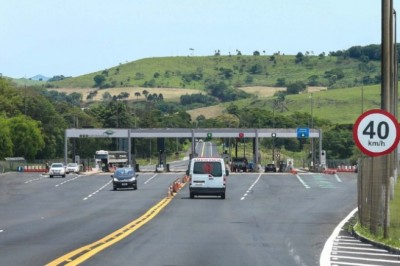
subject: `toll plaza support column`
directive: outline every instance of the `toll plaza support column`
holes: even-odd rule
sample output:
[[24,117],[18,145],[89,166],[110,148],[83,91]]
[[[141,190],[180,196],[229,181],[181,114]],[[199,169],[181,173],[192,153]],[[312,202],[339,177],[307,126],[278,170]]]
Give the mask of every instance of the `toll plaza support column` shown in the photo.
[[253,146],[254,148],[254,170],[255,172],[259,172],[259,167],[258,167],[260,162],[259,161],[259,146],[258,131],[259,130],[255,129],[255,137]]

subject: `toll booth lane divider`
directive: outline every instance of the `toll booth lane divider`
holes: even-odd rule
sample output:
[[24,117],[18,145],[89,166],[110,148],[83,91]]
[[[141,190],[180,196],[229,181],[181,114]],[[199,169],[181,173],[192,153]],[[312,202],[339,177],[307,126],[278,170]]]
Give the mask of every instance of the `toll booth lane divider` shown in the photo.
[[186,175],[181,178],[178,178],[173,182],[169,185],[167,193],[167,198],[171,198],[175,196],[176,193],[180,191],[185,184],[189,181],[189,177]]

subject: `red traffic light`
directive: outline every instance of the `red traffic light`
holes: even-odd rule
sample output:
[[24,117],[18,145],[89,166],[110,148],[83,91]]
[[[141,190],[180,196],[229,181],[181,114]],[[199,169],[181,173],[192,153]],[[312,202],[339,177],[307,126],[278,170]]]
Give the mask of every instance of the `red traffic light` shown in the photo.
[[239,134],[239,138],[244,138],[244,133],[240,132]]

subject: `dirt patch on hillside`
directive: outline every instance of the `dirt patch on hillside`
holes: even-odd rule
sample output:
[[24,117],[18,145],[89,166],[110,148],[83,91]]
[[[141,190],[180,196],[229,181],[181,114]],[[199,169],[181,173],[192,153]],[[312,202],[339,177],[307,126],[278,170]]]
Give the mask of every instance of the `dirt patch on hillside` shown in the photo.
[[[257,95],[259,98],[272,97],[274,96],[276,92],[282,91],[286,91],[286,87],[277,87],[259,86],[255,86],[251,87],[242,87],[238,88],[248,93]],[[307,93],[311,93],[320,91],[327,90],[327,87],[308,86],[306,90]]]
[[250,87],[241,87],[238,89],[245,91],[245,92],[250,94],[254,94],[261,98],[270,97],[274,96],[275,93],[281,91],[286,91],[286,87],[276,87],[258,86],[254,86]]
[[[81,93],[83,102],[87,102],[87,96],[92,92],[97,91],[97,95],[91,100],[98,101],[102,100],[103,95],[106,91],[112,95],[110,96],[116,96],[123,92],[129,93],[127,100],[144,100],[144,96],[143,91],[145,90],[149,92],[149,94],[162,94],[164,99],[170,101],[179,101],[181,95],[201,93],[205,92],[201,90],[192,89],[170,88],[152,88],[130,87],[124,87],[122,88],[96,89],[94,88],[64,88],[48,89],[54,91],[63,92],[67,94],[75,93]],[[140,93],[140,96],[135,96],[135,93]]]
[[198,116],[202,115],[207,119],[216,117],[223,114],[223,112],[225,109],[224,107],[217,105],[219,106],[212,106],[194,109],[192,110],[188,110],[187,112],[191,117],[193,122]]
[[327,87],[319,87],[316,86],[312,87],[307,87],[307,92],[310,93],[322,91],[327,90]]

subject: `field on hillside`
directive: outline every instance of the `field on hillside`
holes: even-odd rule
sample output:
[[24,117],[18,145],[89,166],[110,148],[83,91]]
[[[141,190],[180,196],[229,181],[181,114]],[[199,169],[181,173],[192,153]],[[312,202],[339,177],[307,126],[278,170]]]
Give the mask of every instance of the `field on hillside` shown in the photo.
[[[200,93],[205,91],[193,89],[169,88],[150,88],[128,87],[124,87],[122,88],[113,88],[97,90],[98,91],[97,95],[91,101],[101,101],[104,93],[107,92],[111,94],[111,96],[116,96],[121,93],[126,92],[130,94],[127,100],[144,100],[143,90],[149,91],[149,94],[162,94],[165,101],[179,102],[181,95],[192,94]],[[67,94],[70,94],[74,92],[81,93],[83,102],[87,102],[87,97],[90,92],[97,91],[93,88],[58,88],[56,89],[48,89],[53,91],[63,92]],[[140,96],[136,97],[134,93],[140,93]]]
[[[380,108],[380,85],[369,86],[340,89],[326,90],[326,88],[311,88],[305,93],[294,95],[290,95],[286,96],[285,101],[286,110],[275,110],[275,113],[281,115],[289,115],[295,112],[306,113],[312,114],[314,118],[325,119],[330,121],[334,124],[353,124],[359,115],[367,110]],[[273,102],[277,97],[265,97],[257,93],[257,97],[241,100],[234,102],[239,108],[255,108],[268,109],[272,111]],[[193,114],[203,114],[208,118],[212,118],[222,114],[223,110],[232,103],[224,103],[214,106],[201,108],[189,111],[193,118]]]

